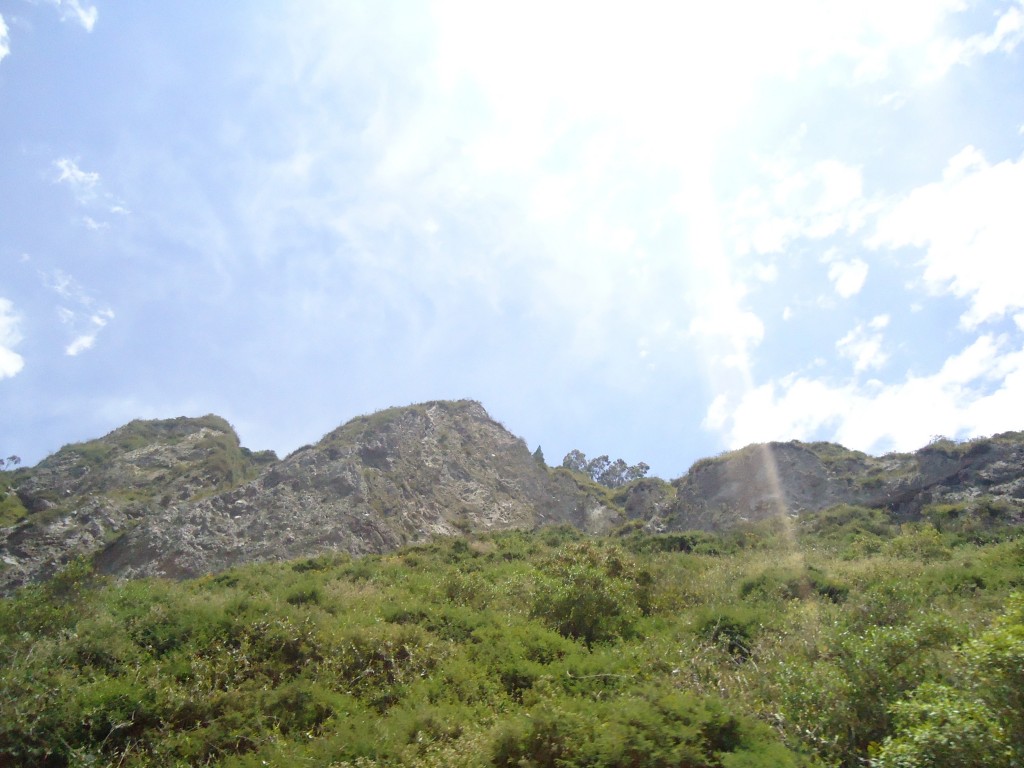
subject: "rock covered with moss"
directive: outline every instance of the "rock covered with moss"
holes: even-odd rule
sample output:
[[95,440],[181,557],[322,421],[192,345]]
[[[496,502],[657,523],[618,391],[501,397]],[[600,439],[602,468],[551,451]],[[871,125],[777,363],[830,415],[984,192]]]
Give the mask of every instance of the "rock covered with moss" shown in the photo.
[[278,460],[272,452],[254,453],[240,446],[236,431],[220,416],[149,421],[134,421],[99,439],[66,446],[31,469],[20,471],[14,490],[27,514],[12,526],[0,530],[0,591],[49,575],[76,555],[97,553],[142,521],[159,515],[162,511],[256,477],[263,467]]
[[522,440],[491,418],[479,403],[468,401],[439,401],[387,410],[353,419],[318,441],[267,467],[257,478],[206,498],[173,504],[150,515],[96,557],[101,570],[124,575],[192,576],[247,562],[286,559],[336,550],[354,554],[378,553],[437,536],[513,528],[530,529],[549,523],[566,523],[602,531],[621,522],[621,516],[580,491],[577,483],[538,464]]

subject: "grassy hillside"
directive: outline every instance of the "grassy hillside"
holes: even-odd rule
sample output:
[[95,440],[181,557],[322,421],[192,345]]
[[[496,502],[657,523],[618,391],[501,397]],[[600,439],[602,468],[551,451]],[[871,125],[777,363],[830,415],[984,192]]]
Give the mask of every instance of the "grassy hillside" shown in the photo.
[[24,588],[0,603],[0,765],[47,766],[516,766],[850,766],[1013,765],[1024,759],[1024,597],[1024,539],[984,518],[936,513],[938,525],[898,526],[879,512],[846,506],[805,521],[768,522],[723,536],[701,533],[649,536],[627,526],[617,536],[595,539],[561,528],[436,541],[388,555],[355,559],[343,556],[246,567],[195,581],[110,583],[79,562],[45,585]]

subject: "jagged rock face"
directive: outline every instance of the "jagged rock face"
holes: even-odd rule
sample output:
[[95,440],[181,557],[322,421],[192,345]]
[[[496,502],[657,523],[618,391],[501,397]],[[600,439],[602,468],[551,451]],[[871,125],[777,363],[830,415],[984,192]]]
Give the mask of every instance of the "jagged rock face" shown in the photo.
[[253,454],[240,447],[238,438],[231,426],[218,416],[133,422],[100,439],[65,447],[33,468],[17,486],[17,494],[31,515],[13,527],[0,530],[0,592],[25,582],[48,576],[76,554],[93,554],[125,531],[173,503],[183,503],[221,487],[229,487],[257,474],[260,466],[277,459],[272,453]]
[[843,503],[885,508],[903,519],[913,519],[927,504],[959,502],[984,494],[1024,508],[1024,433],[1008,433],[959,445],[943,440],[911,454],[891,454],[876,458],[832,444],[791,442],[752,445],[715,459],[701,460],[683,477],[675,481],[676,499],[667,515],[668,527],[675,529],[698,528],[712,530],[727,528],[739,522],[760,520],[774,515],[813,512]]
[[216,572],[240,563],[311,556],[324,552],[379,553],[435,536],[566,523],[591,533],[605,533],[629,520],[651,531],[718,530],[776,515],[810,514],[843,502],[883,508],[910,520],[928,504],[965,502],[978,497],[994,498],[1024,522],[1024,433],[1009,433],[960,445],[943,440],[912,454],[893,454],[876,458],[829,443],[773,443],[752,446],[695,464],[686,475],[672,482],[647,477],[614,491],[597,487],[586,477],[539,464],[522,441],[489,417],[479,402],[441,401],[383,411],[353,420],[280,461],[272,452],[253,453],[241,447],[231,425],[218,417],[133,422],[98,440],[66,447],[33,468],[17,470],[16,493],[29,515],[12,527],[0,529],[0,593],[47,576],[78,553],[91,557],[101,571],[124,577],[151,575],[185,577]]
[[550,472],[533,458],[525,443],[490,418],[478,402],[433,402],[357,418],[324,437],[318,444],[300,449],[243,486],[193,503],[179,504],[149,518],[99,555],[97,562],[102,570],[129,576],[147,575],[188,576],[219,570],[238,563],[307,556],[334,549],[358,554],[383,552],[434,536],[510,528],[532,528],[545,523],[566,523],[601,531],[621,521],[619,514],[587,499],[573,482]]

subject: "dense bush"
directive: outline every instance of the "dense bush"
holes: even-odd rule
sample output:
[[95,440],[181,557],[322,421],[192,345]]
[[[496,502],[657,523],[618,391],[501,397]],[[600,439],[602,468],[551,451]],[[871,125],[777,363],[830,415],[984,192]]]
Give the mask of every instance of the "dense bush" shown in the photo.
[[528,711],[509,719],[502,725],[494,742],[490,761],[500,768],[557,768],[561,766],[627,766],[639,768],[669,768],[675,766],[694,768],[716,768],[720,766],[759,766],[781,768],[798,765],[801,761],[779,744],[768,729],[747,718],[738,717],[713,699],[700,699],[684,692],[668,690],[643,690],[609,701],[589,701],[555,696],[543,700]]
[[1024,594],[1012,595],[1006,611],[989,630],[960,648],[957,654],[953,679],[947,683],[926,683],[914,690],[907,699],[895,702],[892,707],[895,720],[895,734],[887,738],[873,761],[878,768],[924,768],[930,766],[949,766],[953,768],[1007,768],[1024,764]]
[[616,548],[601,550],[589,542],[564,547],[546,563],[544,576],[539,580],[532,612],[565,637],[581,640],[589,646],[596,642],[628,637],[632,633],[641,609],[642,596],[638,592],[639,584],[627,556]]
[[[634,529],[606,539],[587,538],[571,528],[499,533],[476,539],[439,539],[386,556],[358,558],[340,555],[247,567],[187,582],[144,580],[117,584],[98,578],[85,561],[75,561],[53,579],[0,600],[0,765],[153,767],[170,765],[267,766],[574,766],[852,766],[1021,765],[1024,739],[1024,598],[1009,596],[1022,585],[1024,539],[973,541],[927,525],[898,529],[884,515],[846,507],[800,525],[798,544],[770,524],[749,526],[727,546],[710,534],[646,535]],[[870,554],[850,555],[850,543],[870,535],[879,543]]]

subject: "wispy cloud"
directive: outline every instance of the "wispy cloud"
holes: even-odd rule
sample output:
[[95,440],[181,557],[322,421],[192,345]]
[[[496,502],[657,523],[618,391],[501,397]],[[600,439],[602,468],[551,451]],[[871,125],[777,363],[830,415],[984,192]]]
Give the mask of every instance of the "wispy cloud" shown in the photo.
[[882,332],[889,323],[890,319],[888,315],[878,315],[866,324],[859,324],[836,343],[836,348],[840,355],[851,360],[854,365],[854,373],[860,373],[867,370],[880,368],[887,361],[889,356],[883,349],[883,337]]
[[10,53],[8,28],[2,14],[0,14],[0,62]]
[[950,294],[967,299],[970,305],[960,320],[964,327],[973,328],[1024,308],[1024,261],[1021,257],[1021,244],[1024,240],[1024,219],[1021,215],[1020,201],[1024,199],[1024,158],[990,165],[976,148],[969,146],[949,160],[941,180],[917,188],[900,200],[881,218],[867,244],[875,248],[912,246],[924,250],[922,260],[924,284],[935,294]]
[[68,321],[73,326],[85,326],[86,330],[80,331],[70,343],[65,347],[65,354],[69,356],[76,356],[82,352],[92,348],[101,329],[106,326],[109,321],[114,318],[114,312],[109,309],[103,309],[83,320],[72,313]]
[[81,287],[69,274],[60,269],[55,269],[41,274],[44,284],[64,299],[73,299],[80,303],[85,304],[92,303],[90,299]]
[[78,205],[89,210],[91,215],[83,215],[79,220],[88,230],[100,231],[110,228],[108,223],[96,217],[107,214],[126,217],[130,212],[123,202],[104,188],[100,174],[94,171],[84,171],[75,160],[65,157],[52,162],[57,172],[54,181],[65,186],[70,190]]
[[[838,6],[795,0],[778,5],[704,6],[642,4],[629,12],[572,4],[525,3],[504,11],[460,1],[421,6],[422,17],[400,19],[380,10],[351,16],[351,7],[323,2],[269,25],[282,56],[263,71],[260,114],[287,116],[261,122],[261,137],[280,136],[281,156],[260,167],[248,166],[233,210],[245,212],[252,252],[269,262],[295,252],[293,272],[307,270],[321,278],[299,285],[293,306],[320,310],[360,299],[339,295],[332,277],[348,269],[371,302],[391,306],[398,317],[426,305],[425,323],[464,324],[453,296],[473,295],[496,314],[510,305],[563,330],[565,367],[607,359],[640,343],[646,364],[676,365],[675,372],[705,362],[714,391],[729,390],[733,403],[749,385],[751,363],[765,338],[768,313],[753,304],[756,282],[787,272],[783,255],[794,243],[860,236],[883,205],[865,191],[864,157],[779,155],[758,158],[761,179],[738,200],[711,181],[729,131],[748,131],[746,107],[777,81],[811,73],[814,82],[884,81],[878,92],[900,92],[905,61],[912,61],[962,7],[960,0],[915,0],[895,10],[879,2]],[[836,294],[851,299],[865,289],[870,258],[839,259],[824,268]],[[323,106],[352,91],[377,96],[327,131]],[[328,245],[298,255],[296,245],[313,231]],[[224,249],[209,247],[212,261]]]
[[836,293],[843,298],[849,298],[860,292],[866,280],[869,270],[868,264],[862,260],[856,258],[849,261],[832,261],[829,266],[828,273],[828,278],[832,283]]
[[56,269],[42,275],[45,284],[65,302],[57,307],[57,314],[61,323],[69,329],[71,340],[65,347],[65,354],[75,356],[93,347],[100,332],[116,315],[109,306],[97,306],[97,302],[88,293],[72,276],[60,269]]
[[53,162],[59,172],[56,178],[56,182],[64,184],[69,187],[77,200],[82,204],[95,198],[97,187],[100,182],[100,173],[83,171],[74,160],[67,158],[61,158]]
[[[98,17],[98,10],[94,5],[83,6],[79,0],[48,0],[52,5],[58,9],[62,21],[71,20],[79,24],[88,32],[92,32]],[[10,44],[9,29],[3,15],[0,13],[0,61],[10,54]]]
[[1011,53],[1024,39],[1024,2],[1016,0],[998,17],[993,31],[976,33],[964,39],[942,39],[934,41],[929,47],[927,56],[930,66],[929,76],[934,77],[940,76],[957,64],[968,65],[979,58],[996,52]]
[[77,23],[88,32],[92,31],[98,19],[98,10],[96,6],[87,4],[83,6],[80,0],[49,0],[59,10],[62,21],[70,20]]
[[861,228],[870,207],[863,197],[861,169],[835,159],[821,160],[802,168],[787,157],[776,157],[761,162],[768,181],[764,186],[751,186],[740,195],[733,211],[733,235],[738,253],[781,253],[795,238],[822,239],[839,232],[851,233]]
[[12,349],[23,339],[20,330],[20,318],[15,312],[12,302],[5,298],[0,297],[0,379],[13,377],[24,368],[24,359]]

